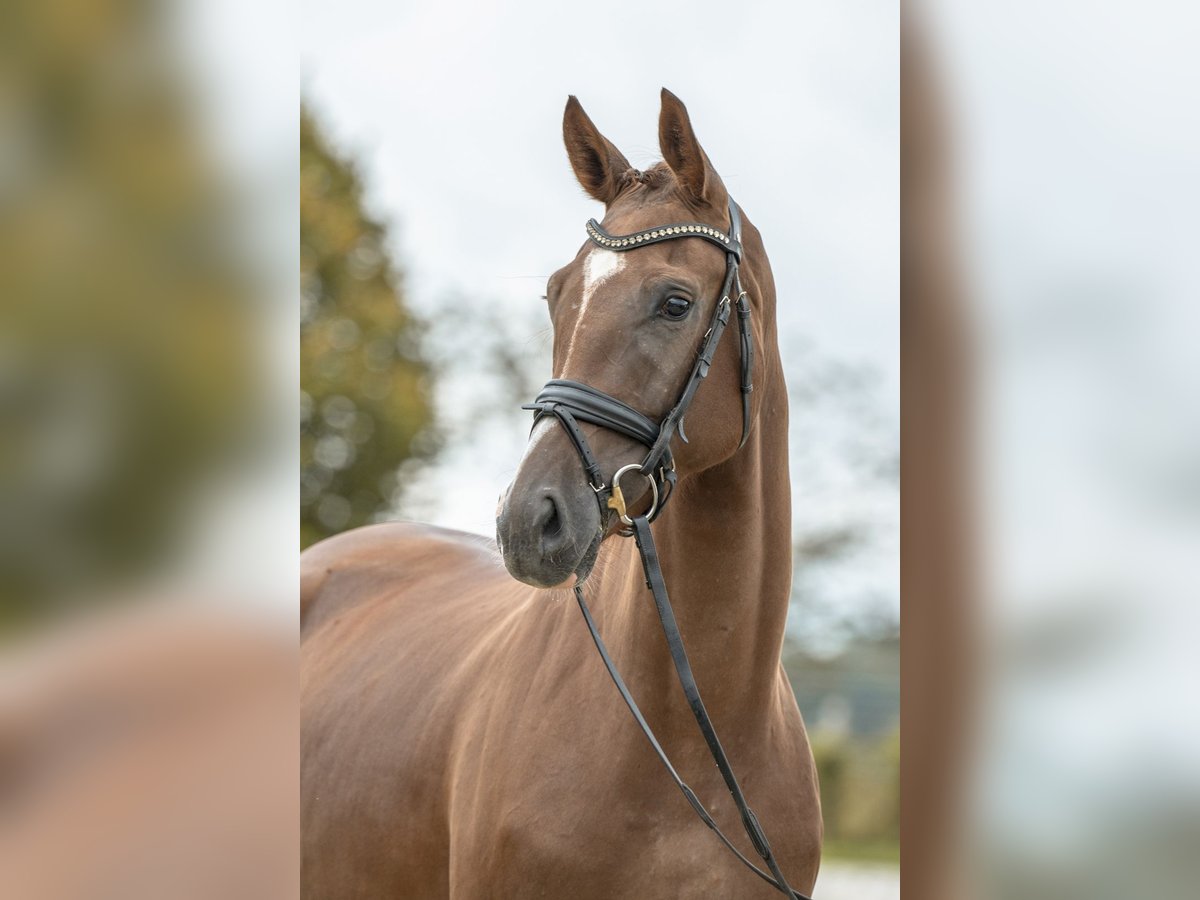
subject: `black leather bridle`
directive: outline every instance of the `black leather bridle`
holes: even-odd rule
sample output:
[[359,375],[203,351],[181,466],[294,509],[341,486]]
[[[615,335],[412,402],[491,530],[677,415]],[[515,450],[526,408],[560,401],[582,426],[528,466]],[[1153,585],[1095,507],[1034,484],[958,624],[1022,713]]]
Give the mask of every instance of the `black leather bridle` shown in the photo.
[[[677,402],[658,423],[613,396],[580,382],[558,378],[547,383],[533,403],[522,407],[534,411],[536,423],[546,416],[556,417],[575,447],[600,507],[602,525],[612,509],[625,527],[618,533],[634,537],[678,678],[710,752],[739,811],[747,836],[771,872],[763,871],[734,846],[672,764],[645,719],[616,668],[595,625],[579,585],[574,588],[575,596],[600,656],[623,699],[666,770],[699,817],[745,865],[792,900],[812,900],[789,886],[758,820],[746,800],[701,699],[668,596],[649,524],[660,514],[677,483],[670,443],[676,432],[685,443],[684,417],[701,383],[706,377],[732,312],[736,307],[741,345],[742,435],[739,450],[750,434],[753,355],[749,299],[739,280],[742,222],[737,204],[729,202],[729,232],[701,223],[674,224],[625,235],[611,235],[593,219],[586,224],[588,239],[604,249],[621,252],[668,240],[697,237],[719,246],[726,254],[726,274],[713,316]],[[634,439],[649,449],[642,462],[620,467],[607,485],[598,462],[579,425],[580,421],[606,428]],[[620,485],[622,475],[635,469],[648,479],[652,500],[648,512],[630,517]]]
[[[581,382],[557,378],[547,383],[532,404],[521,407],[535,412],[535,423],[549,414],[557,417],[578,452],[605,519],[609,509],[616,509],[627,529],[633,525],[625,511],[619,480],[625,472],[635,468],[649,479],[655,499],[647,518],[653,522],[667,501],[677,478],[669,443],[677,431],[686,444],[684,417],[700,384],[708,374],[718,343],[729,321],[732,309],[736,307],[741,337],[741,378],[743,429],[739,450],[750,433],[753,352],[748,295],[740,288],[739,265],[742,251],[740,210],[731,200],[729,206],[731,226],[729,234],[703,223],[684,223],[658,227],[626,235],[612,235],[593,219],[586,224],[588,238],[602,248],[620,252],[670,240],[696,236],[720,247],[726,252],[727,266],[724,282],[711,321],[688,378],[676,403],[658,424],[619,399]],[[601,426],[631,438],[650,448],[640,465],[623,467],[608,485],[577,420]]]

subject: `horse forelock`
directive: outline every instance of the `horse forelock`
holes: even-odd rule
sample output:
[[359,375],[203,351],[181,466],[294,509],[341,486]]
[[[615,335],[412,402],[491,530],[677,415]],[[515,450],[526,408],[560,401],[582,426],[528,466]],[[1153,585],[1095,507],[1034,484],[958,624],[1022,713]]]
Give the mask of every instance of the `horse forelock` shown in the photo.
[[669,201],[679,201],[688,206],[688,196],[679,184],[675,175],[665,162],[658,161],[645,171],[630,167],[620,176],[622,187],[620,193],[612,205],[628,203],[639,207],[653,205]]

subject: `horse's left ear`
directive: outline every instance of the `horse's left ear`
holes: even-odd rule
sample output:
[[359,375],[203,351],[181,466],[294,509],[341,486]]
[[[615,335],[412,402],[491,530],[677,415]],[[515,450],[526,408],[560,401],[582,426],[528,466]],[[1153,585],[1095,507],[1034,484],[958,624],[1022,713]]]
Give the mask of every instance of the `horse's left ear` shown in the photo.
[[563,137],[571,165],[581,186],[594,198],[608,206],[622,190],[624,174],[631,168],[628,161],[614,145],[601,134],[583,109],[576,97],[572,95],[568,100],[564,113],[563,126]]
[[728,193],[696,137],[686,108],[680,99],[664,87],[661,93],[661,107],[659,127],[660,148],[664,159],[690,201],[724,210],[728,203]]

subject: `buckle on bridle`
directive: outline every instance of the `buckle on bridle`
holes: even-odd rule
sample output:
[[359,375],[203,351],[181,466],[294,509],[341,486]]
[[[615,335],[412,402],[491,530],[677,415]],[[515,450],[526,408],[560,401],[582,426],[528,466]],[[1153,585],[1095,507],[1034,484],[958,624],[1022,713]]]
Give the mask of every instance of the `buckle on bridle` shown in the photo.
[[[643,475],[649,482],[652,494],[652,500],[650,508],[645,516],[651,519],[657,510],[659,501],[659,495],[656,481],[652,476],[641,471],[643,467],[638,462],[621,467],[612,477],[611,493],[607,503],[607,507],[617,512],[619,520],[627,527],[632,527],[633,523],[627,512],[626,503],[620,484],[620,480],[625,473],[631,471],[636,471]],[[621,534],[630,533],[622,529]]]

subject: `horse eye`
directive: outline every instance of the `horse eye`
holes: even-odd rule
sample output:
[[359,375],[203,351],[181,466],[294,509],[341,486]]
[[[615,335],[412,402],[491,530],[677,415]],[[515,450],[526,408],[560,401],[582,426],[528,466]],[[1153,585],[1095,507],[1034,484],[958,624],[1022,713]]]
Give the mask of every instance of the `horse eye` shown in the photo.
[[691,302],[684,298],[677,296],[671,296],[664,303],[662,309],[662,313],[666,318],[674,320],[679,320],[686,317],[691,307]]

